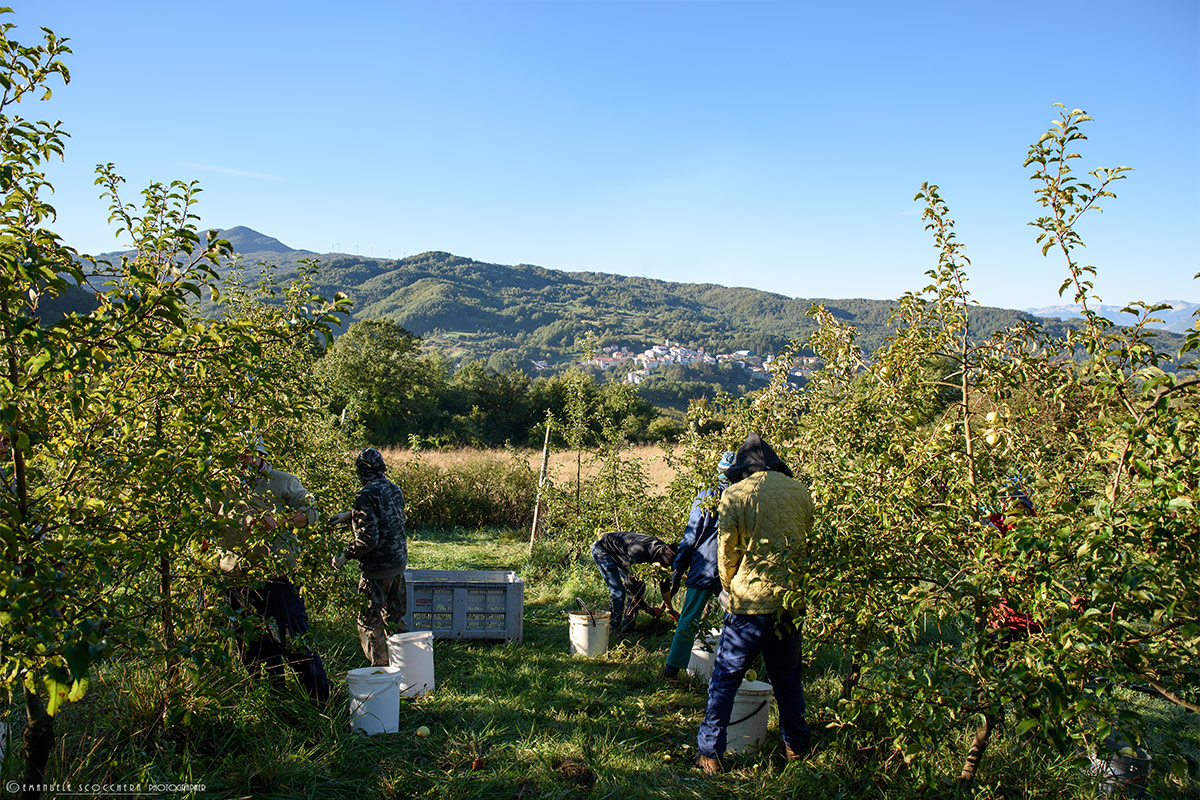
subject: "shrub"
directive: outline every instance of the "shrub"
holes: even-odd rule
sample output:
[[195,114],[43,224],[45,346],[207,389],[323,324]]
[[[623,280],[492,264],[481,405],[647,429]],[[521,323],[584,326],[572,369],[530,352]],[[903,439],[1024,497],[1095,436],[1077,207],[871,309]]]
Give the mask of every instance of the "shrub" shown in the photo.
[[437,529],[491,527],[527,528],[531,525],[536,493],[537,477],[525,462],[513,451],[478,451],[475,457],[461,461],[452,469],[432,463],[420,453],[391,470],[393,477],[405,493],[408,528],[432,528]]

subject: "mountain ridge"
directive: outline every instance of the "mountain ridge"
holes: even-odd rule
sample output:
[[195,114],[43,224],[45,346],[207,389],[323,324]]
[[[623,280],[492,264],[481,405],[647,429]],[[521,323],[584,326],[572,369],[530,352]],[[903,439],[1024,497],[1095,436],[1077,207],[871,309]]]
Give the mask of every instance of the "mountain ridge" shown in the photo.
[[[244,256],[262,253],[320,255],[314,251],[292,248],[279,240],[245,226],[235,226],[234,228],[218,230],[221,236],[231,242],[234,251]],[[1024,312],[1036,317],[1065,320],[1082,317],[1077,304],[1059,304],[1035,308],[1011,309]],[[618,274],[591,270],[571,270],[541,267],[523,262],[515,265],[494,265],[506,266],[511,269],[533,269],[550,271],[573,276],[606,276]],[[1191,314],[1200,307],[1200,303],[1179,299],[1155,301],[1171,306],[1172,310],[1157,313],[1173,317],[1185,314],[1190,321]],[[794,299],[801,298],[746,286],[731,286],[709,283],[690,284],[713,289],[736,290],[744,289],[765,294]],[[1092,309],[1106,315],[1119,315],[1125,306],[1117,304],[1093,304]],[[364,258],[382,263],[402,261],[406,259],[380,259],[333,252],[322,255],[328,257]],[[427,251],[408,258],[430,256],[459,259],[464,258],[445,251]],[[680,283],[653,278],[641,278],[665,284]],[[1177,330],[1164,324],[1161,329]],[[883,300],[875,302],[896,302],[893,300]],[[869,298],[842,298],[865,300]],[[1190,328],[1189,322],[1182,330]]]
[[229,241],[235,252],[242,254],[263,253],[296,253],[308,255],[317,255],[314,251],[291,248],[275,238],[266,235],[245,226],[236,226],[229,229],[219,229],[220,237]]
[[[315,258],[321,266],[311,278],[317,291],[327,297],[340,290],[353,298],[354,308],[346,322],[375,317],[390,317],[457,362],[484,358],[497,371],[512,368],[528,370],[533,361],[561,364],[577,359],[576,340],[593,333],[599,344],[640,346],[669,340],[716,353],[750,349],[761,354],[777,352],[792,341],[804,342],[817,326],[807,314],[813,303],[823,303],[835,317],[858,328],[858,343],[869,352],[878,347],[889,333],[889,318],[896,301],[859,298],[800,298],[744,287],[684,283],[599,272],[558,270],[529,264],[501,265],[478,261],[438,250],[394,260],[337,253],[319,254],[293,248],[243,225],[220,232],[230,241],[251,279],[267,264],[274,264],[276,277],[283,281],[298,273],[302,261]],[[971,323],[981,336],[1036,317],[1024,311],[977,306],[970,309]],[[1075,323],[1042,319],[1042,325],[1058,332]],[[246,251],[264,242],[275,249]]]
[[[1178,333],[1184,333],[1192,328],[1195,323],[1194,313],[1200,309],[1200,304],[1182,300],[1161,300],[1154,304],[1164,304],[1172,307],[1154,313],[1151,318],[1157,318],[1162,321],[1146,327]],[[1083,318],[1079,304],[1070,303],[1036,308],[1023,309],[1034,316],[1064,320]],[[1101,303],[1088,305],[1091,310],[1119,324],[1135,324],[1136,315],[1123,313],[1125,306]]]

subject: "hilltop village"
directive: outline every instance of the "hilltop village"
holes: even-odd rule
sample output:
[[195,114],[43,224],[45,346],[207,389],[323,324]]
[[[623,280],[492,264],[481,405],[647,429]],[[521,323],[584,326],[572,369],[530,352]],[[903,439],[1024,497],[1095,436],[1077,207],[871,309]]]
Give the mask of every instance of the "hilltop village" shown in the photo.
[[[757,355],[752,350],[739,350],[726,354],[711,355],[702,348],[692,349],[666,341],[662,344],[653,346],[639,353],[632,352],[627,346],[605,346],[596,357],[583,360],[581,364],[605,371],[612,370],[627,371],[623,382],[635,385],[639,384],[653,372],[669,365],[695,366],[734,363],[741,367],[751,379],[766,382],[770,379],[768,368],[776,359],[774,354]],[[820,359],[815,356],[803,356],[795,358],[789,373],[793,378],[806,378],[815,370],[820,368]]]

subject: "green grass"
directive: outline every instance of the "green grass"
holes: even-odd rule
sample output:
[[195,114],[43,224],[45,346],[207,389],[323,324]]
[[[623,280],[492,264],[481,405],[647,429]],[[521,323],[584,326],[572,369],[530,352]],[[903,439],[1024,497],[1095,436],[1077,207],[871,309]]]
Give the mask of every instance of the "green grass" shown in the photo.
[[[817,748],[803,763],[784,763],[774,712],[765,749],[758,755],[727,759],[728,773],[706,778],[689,766],[706,695],[701,682],[667,685],[658,680],[671,632],[666,623],[644,618],[635,636],[619,640],[603,658],[585,659],[568,655],[566,615],[577,595],[597,607],[606,605],[606,589],[588,565],[538,571],[529,565],[526,533],[495,531],[424,532],[410,538],[410,566],[417,568],[516,569],[526,581],[523,643],[435,642],[436,690],[427,697],[402,700],[400,732],[367,737],[350,730],[344,672],[364,664],[354,631],[353,609],[309,598],[316,644],[338,689],[327,711],[314,710],[294,682],[281,694],[236,668],[193,676],[175,709],[164,719],[161,684],[143,667],[109,661],[86,698],[59,716],[60,746],[51,766],[52,780],[79,783],[204,783],[200,797],[313,798],[493,798],[926,797],[958,797],[953,781],[969,740],[967,730],[935,754],[935,776],[929,787],[892,753],[872,751],[821,725],[840,685],[835,659],[818,654],[806,683]],[[1002,731],[993,745],[973,796],[988,798],[1084,798],[1096,795],[1070,762]],[[1147,698],[1168,734],[1198,742],[1196,720]],[[1156,796],[1188,796],[1188,787],[1159,783]],[[10,756],[4,777],[13,777],[19,764]],[[432,730],[427,740],[414,735],[421,724]]]

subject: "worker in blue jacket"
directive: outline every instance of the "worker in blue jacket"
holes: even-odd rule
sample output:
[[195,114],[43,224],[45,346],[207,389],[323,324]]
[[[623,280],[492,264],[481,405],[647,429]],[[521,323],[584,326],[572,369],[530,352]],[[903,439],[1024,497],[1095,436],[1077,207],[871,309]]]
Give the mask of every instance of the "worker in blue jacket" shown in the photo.
[[680,611],[675,634],[670,647],[663,673],[663,679],[672,679],[688,666],[691,651],[698,627],[710,601],[722,589],[717,566],[717,535],[718,523],[717,506],[722,492],[728,483],[723,472],[733,463],[736,453],[727,450],[720,459],[717,472],[717,485],[698,494],[692,505],[687,526],[673,563],[674,575],[672,593],[676,592],[685,572],[687,593]]

